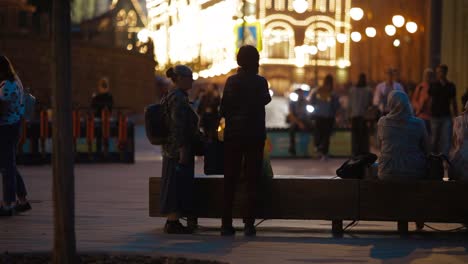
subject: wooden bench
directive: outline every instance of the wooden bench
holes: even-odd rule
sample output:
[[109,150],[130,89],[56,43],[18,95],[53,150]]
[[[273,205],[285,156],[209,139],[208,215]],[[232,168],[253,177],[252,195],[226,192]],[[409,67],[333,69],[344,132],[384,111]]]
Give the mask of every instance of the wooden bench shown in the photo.
[[[405,234],[408,230],[408,221],[415,221],[455,223],[466,223],[468,219],[468,184],[457,182],[431,182],[427,181],[409,182],[390,182],[359,180],[325,179],[310,179],[298,177],[276,178],[262,185],[266,188],[259,190],[260,199],[257,204],[257,219],[288,219],[311,220],[332,220],[332,233],[339,234],[343,232],[343,220],[384,221],[397,221],[399,231]],[[219,177],[196,177],[195,205],[196,216],[202,218],[221,218],[222,214],[223,190],[223,179]],[[149,191],[149,211],[151,217],[161,217],[159,210],[160,188],[160,177],[150,178]],[[234,218],[241,218],[242,214],[243,191],[241,186],[236,197],[233,212]]]

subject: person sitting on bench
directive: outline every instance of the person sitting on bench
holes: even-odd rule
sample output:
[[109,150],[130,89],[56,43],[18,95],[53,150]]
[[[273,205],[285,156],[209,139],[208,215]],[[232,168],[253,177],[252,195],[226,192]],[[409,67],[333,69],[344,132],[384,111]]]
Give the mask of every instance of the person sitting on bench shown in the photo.
[[378,178],[383,180],[406,179],[422,179],[425,177],[427,165],[427,156],[429,149],[429,140],[424,121],[414,116],[408,96],[403,91],[392,91],[389,96],[388,101],[389,113],[378,120],[378,139],[381,149],[381,154],[378,161]]
[[468,181],[468,103],[466,101],[464,111],[460,116],[456,117],[454,122],[453,137],[453,146],[450,155],[451,165],[449,171],[449,175],[450,179]]

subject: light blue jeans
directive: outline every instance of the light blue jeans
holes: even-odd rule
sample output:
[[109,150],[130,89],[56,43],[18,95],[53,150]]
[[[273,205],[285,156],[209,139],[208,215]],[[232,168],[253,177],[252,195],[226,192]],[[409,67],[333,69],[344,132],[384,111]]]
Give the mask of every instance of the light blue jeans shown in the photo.
[[452,118],[450,117],[434,118],[434,116],[431,120],[432,140],[431,139],[432,147],[432,153],[440,153],[444,154],[448,156],[450,149],[451,145],[452,131]]

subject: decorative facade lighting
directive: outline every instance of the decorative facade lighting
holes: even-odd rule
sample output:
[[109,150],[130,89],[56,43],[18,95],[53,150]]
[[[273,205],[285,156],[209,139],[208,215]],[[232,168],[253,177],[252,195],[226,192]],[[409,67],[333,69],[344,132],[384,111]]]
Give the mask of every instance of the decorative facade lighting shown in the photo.
[[353,32],[352,31],[351,36],[352,41],[357,42],[359,42],[362,38],[361,34],[358,32]]
[[385,33],[389,36],[394,36],[396,33],[396,28],[392,25],[389,25],[385,26]]
[[376,35],[376,29],[373,27],[367,27],[365,31],[367,37],[372,38],[374,38]]
[[404,26],[405,22],[405,18],[403,16],[399,15],[394,15],[392,18],[392,22],[395,27],[402,28],[400,27]]
[[325,51],[327,48],[327,44],[324,42],[319,42],[317,45],[318,50],[321,51]]
[[399,39],[395,39],[393,43],[394,47],[399,47],[400,45],[401,44]]
[[303,13],[307,10],[309,6],[307,1],[305,0],[294,0],[293,3],[293,7],[294,11],[301,14]]
[[143,29],[139,31],[137,35],[138,40],[143,43],[147,43],[149,41],[149,37],[150,33],[149,30],[145,29]]
[[342,33],[338,33],[336,37],[337,41],[340,43],[345,43],[347,38],[346,34]]
[[362,19],[364,15],[364,13],[362,9],[358,7],[354,7],[350,9],[350,15],[353,20],[358,21]]
[[409,33],[415,33],[417,31],[418,27],[418,25],[414,22],[410,21],[406,23],[406,28]]

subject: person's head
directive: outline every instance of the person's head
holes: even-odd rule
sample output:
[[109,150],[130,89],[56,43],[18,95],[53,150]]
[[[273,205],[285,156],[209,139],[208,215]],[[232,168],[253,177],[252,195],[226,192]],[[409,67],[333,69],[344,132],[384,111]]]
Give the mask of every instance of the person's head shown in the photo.
[[109,91],[109,82],[108,78],[104,77],[100,79],[98,83],[98,93],[101,94],[108,93]]
[[298,100],[306,99],[305,98],[305,94],[303,89],[299,88],[294,91],[298,96]]
[[329,92],[331,92],[333,90],[334,84],[333,76],[331,74],[327,74],[323,82],[323,83],[322,87]]
[[15,81],[16,77],[16,74],[14,69],[11,63],[7,57],[3,55],[0,55],[0,81],[7,80],[11,81]]
[[437,66],[436,71],[436,76],[438,80],[446,80],[448,72],[448,66],[445,64],[441,64]]
[[426,82],[430,83],[431,82],[434,80],[434,71],[430,68],[426,68],[423,73],[423,81]]
[[366,87],[367,85],[367,79],[365,74],[363,73],[359,74],[359,76],[358,81],[356,86],[359,87]]
[[160,94],[164,95],[168,92],[170,85],[170,81],[164,77],[160,76],[157,76],[155,79],[155,87],[157,91],[159,91]]
[[177,66],[169,68],[166,72],[166,76],[170,78],[178,88],[183,90],[186,91],[192,88],[193,80],[193,74],[192,70],[188,67],[184,65],[177,65]]
[[253,46],[249,45],[243,45],[239,50],[237,56],[237,62],[238,64],[244,71],[257,74],[258,72],[259,62],[259,58],[260,58],[258,50]]
[[389,94],[387,103],[390,110],[388,117],[393,118],[401,118],[410,117],[414,114],[413,113],[408,95],[405,92],[397,90],[394,90]]
[[386,81],[389,83],[391,83],[395,81],[396,74],[397,70],[392,68],[388,68],[386,71]]
[[212,83],[208,85],[205,89],[206,92],[209,93],[216,93],[218,90],[218,85],[216,83]]

